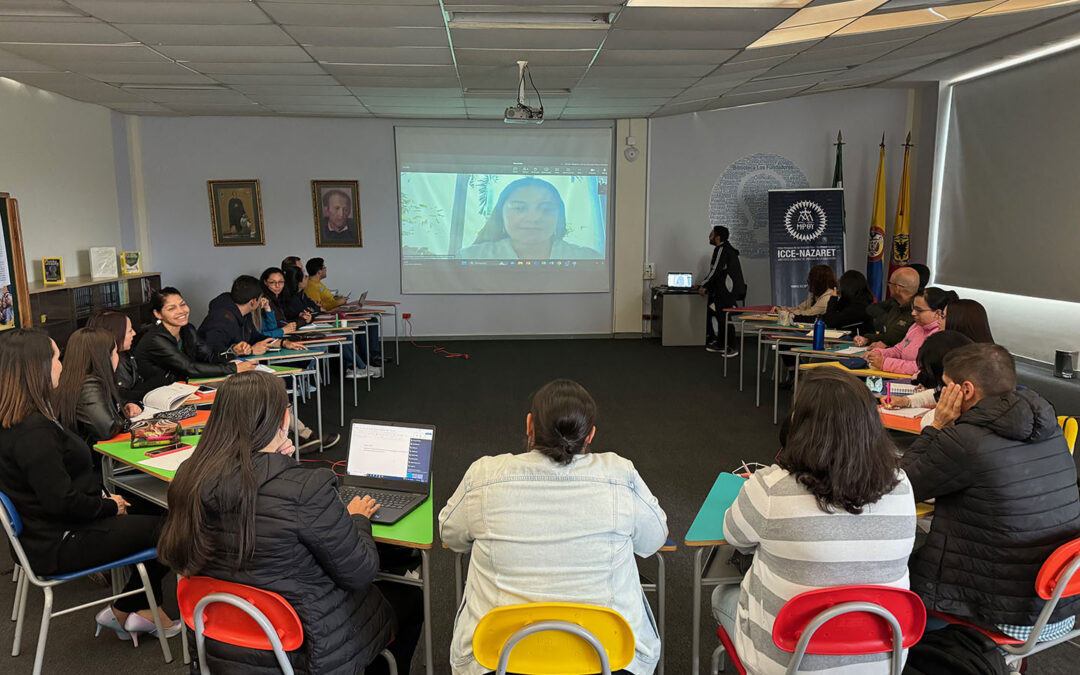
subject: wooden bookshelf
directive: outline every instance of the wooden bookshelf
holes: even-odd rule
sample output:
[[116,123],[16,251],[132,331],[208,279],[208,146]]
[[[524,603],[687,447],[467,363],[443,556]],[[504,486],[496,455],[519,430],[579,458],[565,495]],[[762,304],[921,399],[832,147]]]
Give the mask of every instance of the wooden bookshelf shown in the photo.
[[71,333],[84,326],[90,315],[104,308],[114,309],[127,315],[135,328],[151,322],[153,318],[150,302],[151,294],[161,288],[159,272],[109,278],[92,278],[88,276],[69,278],[63,284],[47,285],[40,281],[32,282],[29,286],[31,325],[44,328],[59,346],[63,347]]

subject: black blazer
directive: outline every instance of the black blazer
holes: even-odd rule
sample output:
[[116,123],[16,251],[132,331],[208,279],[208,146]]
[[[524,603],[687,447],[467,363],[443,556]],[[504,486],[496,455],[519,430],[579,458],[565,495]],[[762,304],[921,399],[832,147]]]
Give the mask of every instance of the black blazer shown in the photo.
[[0,488],[14,503],[24,527],[20,540],[36,574],[49,575],[56,571],[58,553],[65,532],[81,524],[118,514],[116,502],[102,498],[99,479],[94,471],[90,449],[77,435],[39,413],[33,413],[20,423],[8,429],[0,429]]
[[89,447],[100,441],[110,439],[125,427],[126,419],[121,413],[117,404],[109,398],[101,381],[93,377],[88,377],[83,383],[76,411],[77,428],[75,430]]
[[[742,273],[738,250],[727,242],[715,248],[710,263],[710,270],[716,262],[716,270],[704,283],[710,302],[716,303],[718,308],[734,306],[736,301],[746,300],[747,287]],[[731,278],[731,289],[728,290],[727,278]]]
[[303,291],[299,291],[287,301],[284,304],[284,316],[290,321],[295,321],[301,326],[302,320],[299,316],[301,312],[306,311],[310,312],[313,317],[317,314],[321,313],[322,309],[309,298]]
[[190,324],[181,328],[179,341],[172,336],[163,324],[158,324],[151,328],[141,339],[135,349],[135,357],[140,373],[150,388],[166,385],[176,381],[196,378],[225,376],[236,372],[236,366],[220,353],[213,350],[200,340],[194,328]]
[[[362,671],[390,641],[394,633],[394,613],[373,582],[380,565],[368,518],[349,515],[337,492],[335,476],[327,469],[305,469],[288,456],[256,452],[251,460],[258,485],[255,509],[256,553],[241,569],[236,569],[238,533],[233,519],[222,518],[222,502],[230,501],[215,484],[208,484],[202,489],[206,526],[215,553],[200,574],[280,593],[296,610],[304,627],[304,643],[288,656],[297,671],[327,675],[353,675]],[[241,675],[279,672],[271,653],[237,648],[207,640],[208,664],[212,671]]]
[[796,321],[813,323],[818,318],[822,319],[828,329],[842,329],[859,330],[861,334],[872,332],[873,325],[865,310],[872,301],[872,297],[850,299],[843,297],[835,296],[829,300],[826,312],[819,316],[797,316]]

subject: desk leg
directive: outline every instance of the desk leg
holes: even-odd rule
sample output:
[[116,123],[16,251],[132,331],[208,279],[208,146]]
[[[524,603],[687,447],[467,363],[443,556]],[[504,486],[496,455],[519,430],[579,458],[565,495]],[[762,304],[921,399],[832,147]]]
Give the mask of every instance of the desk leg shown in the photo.
[[344,427],[344,371],[345,373],[343,356],[340,347],[338,352],[339,370],[339,426]]
[[421,553],[422,563],[423,587],[424,634],[425,650],[425,666],[427,675],[434,675],[432,641],[430,591],[430,570],[428,550],[424,549],[420,549]]
[[323,423],[322,416],[321,385],[321,369],[317,359],[314,370],[315,372],[316,396],[317,404],[317,429],[320,453],[324,451],[323,442]]
[[658,630],[661,646],[660,658],[657,671],[658,675],[664,675],[664,668],[667,648],[665,638],[666,596],[666,574],[665,563],[662,552],[657,554],[657,594],[658,616]]
[[299,381],[296,373],[291,374],[292,384],[292,422],[294,441],[296,451],[294,455],[299,463],[300,457],[300,443],[298,417],[298,397],[297,392]]
[[739,376],[739,392],[743,391],[743,374],[744,370],[745,340],[745,323],[740,331],[740,344],[739,357],[740,361]]
[[356,369],[356,330],[351,331],[352,355],[352,368],[354,373],[353,382],[354,407],[358,407],[358,401],[357,394],[358,390],[357,385],[357,379],[355,375]]
[[[368,328],[365,328],[365,351],[368,359],[366,364],[369,368],[372,367],[371,359],[370,340],[370,332]],[[367,387],[367,391],[371,392],[371,382],[372,376],[370,375],[366,378]]]
[[776,425],[778,420],[778,403],[779,381],[779,369],[781,360],[780,355],[780,344],[778,339],[776,346],[776,349],[774,357],[774,385],[773,389],[774,399],[774,425]]
[[398,305],[393,305],[395,332],[395,365],[400,365],[400,343],[399,339],[400,327],[400,321],[398,315]]
[[725,357],[723,367],[723,375],[726,379],[728,366],[726,355],[729,347],[728,340],[728,324],[730,312],[728,312],[721,310],[721,314],[723,314],[722,328],[724,333],[724,353]]
[[793,402],[796,395],[797,395],[798,387],[798,381],[800,370],[801,354],[796,353],[795,358],[795,367],[793,383]]
[[694,557],[693,574],[693,585],[692,632],[692,652],[691,675],[699,675],[699,668],[700,631],[701,611],[701,594],[702,558],[705,551],[708,547],[697,547]]
[[[381,314],[377,315],[376,316],[379,328],[379,335],[380,357],[381,358],[385,355],[384,344],[385,332]],[[383,369],[383,373],[382,377],[384,378],[388,375],[386,369]]]
[[755,357],[756,385],[756,398],[755,403],[756,407],[760,407],[760,395],[761,373],[765,360],[762,354],[762,331],[759,329],[757,336],[757,349]]

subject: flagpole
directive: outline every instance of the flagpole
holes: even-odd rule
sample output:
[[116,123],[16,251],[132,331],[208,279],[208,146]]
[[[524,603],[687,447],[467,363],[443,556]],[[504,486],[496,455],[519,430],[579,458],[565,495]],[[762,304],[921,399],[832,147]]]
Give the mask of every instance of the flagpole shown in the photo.
[[[833,188],[843,188],[842,148],[845,144],[842,139],[842,131],[838,129],[837,140],[834,144],[836,148],[836,156],[834,168],[833,184]],[[844,248],[844,256],[841,261],[845,269],[848,267],[846,260],[848,249],[846,239],[847,232],[846,227],[846,199],[841,216],[842,220],[842,241]]]

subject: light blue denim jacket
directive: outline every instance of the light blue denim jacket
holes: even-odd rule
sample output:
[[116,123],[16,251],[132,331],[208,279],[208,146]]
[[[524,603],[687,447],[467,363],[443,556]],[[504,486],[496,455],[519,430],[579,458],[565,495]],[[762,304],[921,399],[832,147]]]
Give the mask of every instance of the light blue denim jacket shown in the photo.
[[488,610],[505,605],[547,601],[574,602],[604,606],[618,611],[632,627],[636,640],[634,661],[626,668],[636,675],[652,674],[659,657],[660,644],[653,616],[641,588],[634,556],[652,556],[665,542],[668,532],[665,514],[631,462],[613,453],[589,453],[575,457],[569,465],[562,466],[536,451],[482,458],[473,463],[439,516],[441,540],[453,551],[471,553],[464,600],[458,610],[451,647],[451,664],[454,675],[479,675],[489,671],[473,660],[472,639],[477,622]]

